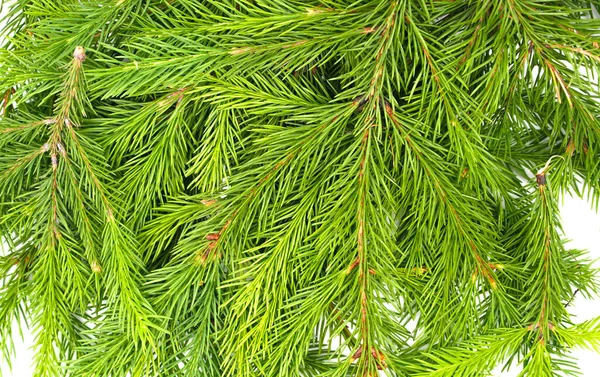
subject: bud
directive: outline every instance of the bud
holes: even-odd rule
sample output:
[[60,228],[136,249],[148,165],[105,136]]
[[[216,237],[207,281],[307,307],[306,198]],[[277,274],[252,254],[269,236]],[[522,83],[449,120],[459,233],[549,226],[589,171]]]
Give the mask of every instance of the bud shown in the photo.
[[51,156],[51,162],[53,171],[55,171],[57,168],[58,164],[58,160],[56,154],[53,153]]
[[220,235],[217,233],[211,233],[206,236],[206,239],[210,241],[215,241],[219,239]]
[[98,273],[102,272],[102,268],[97,260],[93,260],[90,265],[92,272],[97,273]]
[[77,46],[73,54],[74,58],[79,61],[82,62],[86,59],[85,49],[81,46]]
[[377,367],[380,371],[387,367],[386,363],[385,362],[385,355],[374,347],[372,347],[371,350],[371,354],[376,361]]
[[352,360],[354,361],[358,359],[362,356],[363,348],[363,346],[361,345],[352,356]]
[[546,184],[546,178],[545,173],[541,172],[536,174],[536,181],[539,186],[545,186]]
[[63,157],[67,156],[66,155],[66,152],[64,148],[60,142],[57,143],[57,148],[59,152],[60,152]]

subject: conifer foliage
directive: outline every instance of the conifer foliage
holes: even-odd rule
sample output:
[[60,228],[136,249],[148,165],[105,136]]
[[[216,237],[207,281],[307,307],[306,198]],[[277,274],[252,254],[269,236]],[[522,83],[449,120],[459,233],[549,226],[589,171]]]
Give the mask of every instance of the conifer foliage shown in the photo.
[[568,352],[575,346],[600,350],[600,318],[582,323],[568,314],[575,294],[593,298],[600,286],[586,252],[565,247],[557,204],[565,193],[586,197],[597,210],[600,197],[600,15],[600,1],[546,0],[16,0],[5,2],[0,55],[0,232],[5,249],[0,259],[0,355],[10,362],[18,323],[35,333],[35,376],[253,376],[370,376],[443,377],[486,376],[497,365],[521,365],[521,376],[575,376],[578,368]]

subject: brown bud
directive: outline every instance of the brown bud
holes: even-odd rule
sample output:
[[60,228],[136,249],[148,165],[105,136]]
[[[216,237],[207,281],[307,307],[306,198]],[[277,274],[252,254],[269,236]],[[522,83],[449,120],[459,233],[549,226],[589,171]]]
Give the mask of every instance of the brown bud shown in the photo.
[[536,174],[536,181],[539,186],[545,186],[546,184],[546,177],[544,172],[542,172]]
[[220,235],[217,233],[211,233],[206,236],[207,241],[208,240],[211,241],[215,241],[219,239]]
[[389,102],[385,101],[385,111],[389,116],[393,116],[393,110]]
[[379,107],[380,105],[381,110],[385,111],[388,115],[392,115],[393,114],[393,110],[391,105],[390,102],[385,99],[381,99],[378,101]]
[[386,363],[385,362],[385,355],[380,351],[372,347],[371,350],[371,354],[376,361],[377,363],[377,367],[380,371],[381,370],[387,367]]
[[362,354],[363,350],[363,346],[361,345],[353,355],[352,357],[352,361],[354,361],[360,358]]

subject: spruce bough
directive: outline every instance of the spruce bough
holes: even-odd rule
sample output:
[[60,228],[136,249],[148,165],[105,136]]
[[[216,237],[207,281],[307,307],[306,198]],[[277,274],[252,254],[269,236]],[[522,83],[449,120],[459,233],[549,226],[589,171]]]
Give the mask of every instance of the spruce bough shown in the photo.
[[0,353],[5,361],[13,357],[14,322],[35,334],[35,376],[373,376],[440,377],[485,376],[497,365],[522,365],[522,376],[575,376],[578,364],[568,354],[577,346],[600,351],[600,318],[581,323],[568,314],[575,294],[594,298],[599,288],[597,273],[584,251],[565,247],[557,206],[561,195],[575,194],[587,198],[596,210],[600,198],[599,1],[467,0],[263,1],[182,0],[21,0],[5,3],[0,60],[0,234],[6,247],[0,259]]

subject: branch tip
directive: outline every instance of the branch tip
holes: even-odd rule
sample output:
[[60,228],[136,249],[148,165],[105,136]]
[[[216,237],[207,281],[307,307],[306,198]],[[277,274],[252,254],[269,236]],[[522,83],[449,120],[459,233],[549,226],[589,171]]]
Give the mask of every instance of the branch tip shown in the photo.
[[545,172],[541,171],[543,172],[538,172],[536,175],[536,181],[539,187],[540,186],[545,186],[546,184],[546,177]]
[[73,55],[76,60],[80,62],[81,62],[85,61],[86,57],[85,50],[82,46],[77,46],[74,51]]
[[90,267],[92,271],[92,272],[97,274],[101,272],[102,272],[102,268],[98,261],[96,260],[95,260],[91,262]]

